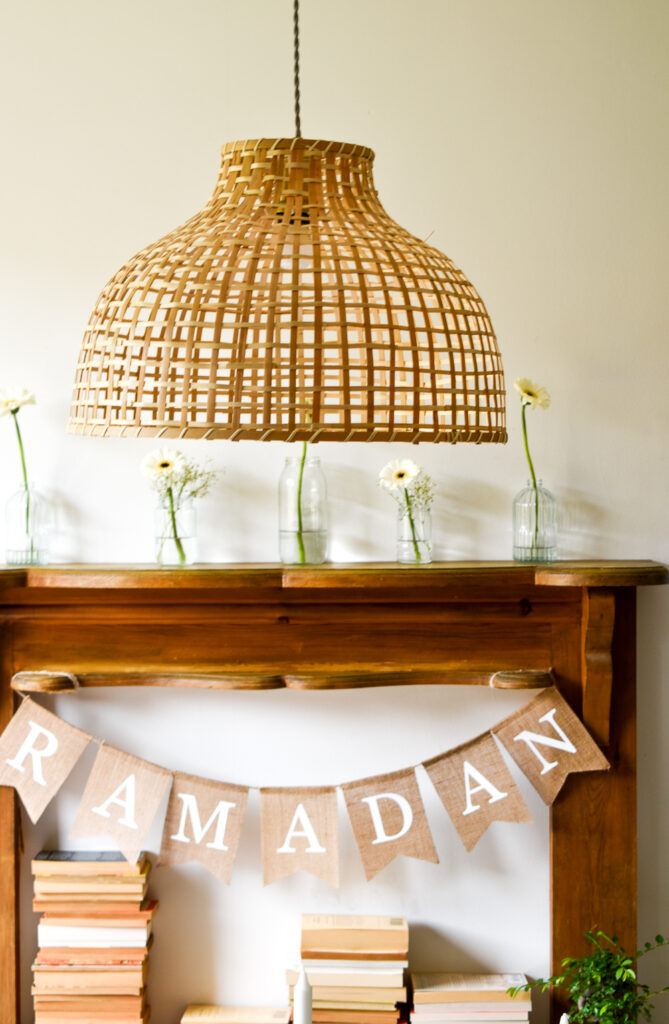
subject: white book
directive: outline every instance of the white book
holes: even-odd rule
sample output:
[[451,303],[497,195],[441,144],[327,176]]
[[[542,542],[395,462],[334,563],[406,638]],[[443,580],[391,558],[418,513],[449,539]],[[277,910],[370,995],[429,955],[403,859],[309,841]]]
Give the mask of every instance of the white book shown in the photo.
[[146,925],[139,927],[69,926],[38,924],[38,932],[37,939],[39,947],[44,948],[58,947],[125,948],[140,948],[146,945],[149,932]]

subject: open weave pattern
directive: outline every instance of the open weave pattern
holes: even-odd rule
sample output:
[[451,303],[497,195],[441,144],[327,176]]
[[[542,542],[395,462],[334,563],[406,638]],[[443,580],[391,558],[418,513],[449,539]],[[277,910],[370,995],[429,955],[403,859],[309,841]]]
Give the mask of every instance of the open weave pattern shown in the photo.
[[373,186],[371,150],[351,144],[296,139],[240,141],[223,146],[221,173],[212,198],[200,213],[125,263],[103,290],[90,317],[78,362],[69,429],[77,434],[278,440],[443,441],[505,441],[504,384],[500,355],[484,304],[470,282],[447,257],[409,234],[386,215]]

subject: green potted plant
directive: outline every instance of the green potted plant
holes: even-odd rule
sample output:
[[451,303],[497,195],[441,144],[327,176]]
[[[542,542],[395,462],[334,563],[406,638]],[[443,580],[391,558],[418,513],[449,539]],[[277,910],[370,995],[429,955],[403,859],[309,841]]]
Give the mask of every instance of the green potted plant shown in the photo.
[[617,936],[610,937],[601,930],[585,932],[585,936],[593,948],[589,954],[579,958],[567,958],[562,961],[563,973],[546,979],[540,979],[509,991],[512,995],[538,987],[543,991],[552,986],[568,989],[572,1002],[568,1018],[569,1024],[636,1024],[640,1016],[651,1021],[652,998],[669,990],[669,986],[654,992],[637,980],[635,961],[653,950],[669,943],[662,935],[656,935],[654,942],[648,942],[632,956],[620,944]]

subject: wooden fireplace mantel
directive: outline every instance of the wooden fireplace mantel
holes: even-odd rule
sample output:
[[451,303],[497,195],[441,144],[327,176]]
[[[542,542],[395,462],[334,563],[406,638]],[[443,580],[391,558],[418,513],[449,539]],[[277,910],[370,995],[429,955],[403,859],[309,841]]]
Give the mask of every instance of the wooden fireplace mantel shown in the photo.
[[[579,561],[527,566],[504,562],[454,562],[414,568],[388,564],[359,564],[298,567],[251,565],[165,569],[94,565],[0,570],[0,729],[10,720],[15,708],[15,691],[42,692],[73,686],[134,685],[262,689],[287,687],[317,689],[418,683],[534,687],[554,682],[605,750],[612,771],[570,776],[550,812],[552,971],[556,971],[563,957],[584,950],[583,930],[595,924],[619,936],[628,949],[636,944],[635,587],[669,582],[666,566],[643,561]],[[0,787],[0,1022],[18,1024],[18,906],[19,828],[14,790]],[[553,1020],[563,1007],[556,993]]]

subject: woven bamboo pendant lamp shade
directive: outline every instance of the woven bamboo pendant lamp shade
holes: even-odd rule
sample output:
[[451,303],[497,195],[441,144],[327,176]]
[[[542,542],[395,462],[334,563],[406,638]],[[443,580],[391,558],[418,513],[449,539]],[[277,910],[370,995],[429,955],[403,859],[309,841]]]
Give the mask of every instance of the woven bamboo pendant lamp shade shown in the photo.
[[383,209],[373,186],[371,149],[351,144],[306,140],[301,137],[299,62],[299,0],[293,0],[295,117],[295,138],[235,142],[223,146],[221,172],[211,199],[201,212],[126,263],[103,289],[88,323],[77,367],[69,430],[80,434],[305,441],[506,441],[503,373],[494,333],[482,300],[468,280],[449,259],[396,224]]
[[212,198],[200,213],[131,259],[104,288],[91,315],[78,362],[70,423],[73,432],[106,435],[278,440],[439,441],[505,441],[504,385],[500,355],[484,304],[470,282],[446,256],[412,236],[389,217],[379,202],[372,179],[373,152],[358,145],[292,138],[235,142],[223,146],[221,172]]

